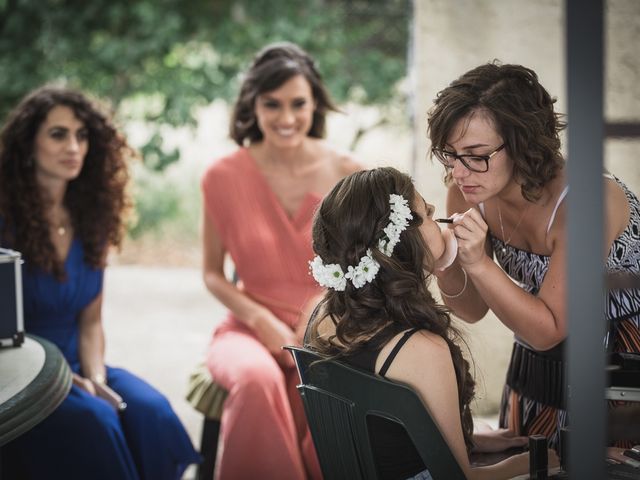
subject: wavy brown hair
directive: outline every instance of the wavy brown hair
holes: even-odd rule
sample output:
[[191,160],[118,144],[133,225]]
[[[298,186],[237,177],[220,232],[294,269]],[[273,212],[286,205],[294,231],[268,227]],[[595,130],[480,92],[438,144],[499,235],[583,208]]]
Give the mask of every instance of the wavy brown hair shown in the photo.
[[59,259],[50,238],[49,227],[45,214],[49,201],[37,184],[34,151],[36,133],[52,108],[61,105],[71,108],[78,119],[83,122],[88,132],[88,149],[80,174],[68,184],[63,203],[69,211],[75,235],[83,244],[85,261],[94,268],[104,268],[108,246],[120,246],[124,233],[124,214],[131,205],[125,190],[129,177],[126,162],[134,153],[123,136],[116,129],[107,115],[80,93],[69,89],[45,86],[27,95],[9,115],[0,134],[0,216],[3,220],[0,235],[6,245],[20,251],[30,264],[61,279],[65,277],[63,260]]
[[465,73],[437,94],[434,105],[428,114],[428,133],[433,147],[441,149],[446,146],[453,129],[458,121],[479,110],[488,112],[495,128],[504,141],[505,149],[514,164],[514,173],[520,185],[523,197],[531,202],[539,199],[544,186],[556,176],[565,163],[560,151],[561,143],[559,134],[566,126],[562,115],[554,111],[555,100],[539,82],[537,74],[533,70],[520,65],[504,64],[496,61],[479,66]]
[[337,111],[323,83],[321,76],[309,54],[293,43],[285,42],[278,42],[266,46],[257,54],[242,83],[239,95],[233,109],[230,127],[230,136],[239,146],[243,146],[246,141],[253,143],[262,140],[263,134],[259,128],[255,112],[255,106],[256,98],[260,95],[277,89],[294,76],[301,75],[309,82],[316,107],[313,113],[312,125],[307,135],[316,138],[324,138],[325,132],[326,114],[330,111]]
[[[417,194],[411,178],[391,167],[357,172],[341,180],[324,199],[315,215],[313,226],[313,248],[326,264],[340,264],[345,272],[348,265],[356,265],[369,247],[373,257],[381,266],[374,280],[357,289],[349,281],[344,291],[328,289],[311,321],[307,345],[321,353],[338,358],[358,352],[367,345],[379,349],[391,340],[399,331],[412,328],[425,329],[443,338],[450,349],[455,369],[459,395],[459,408],[466,445],[470,448],[473,426],[469,404],[473,398],[475,383],[470,373],[469,365],[456,341],[461,339],[459,332],[453,327],[447,308],[435,301],[428,288],[433,262],[431,253],[418,227],[422,224],[422,219],[413,207]],[[389,222],[390,209],[389,194],[398,194],[409,200],[413,217],[390,258],[373,247],[384,234],[383,230]],[[318,333],[320,325],[325,320],[332,321],[335,326],[335,335],[325,338]]]

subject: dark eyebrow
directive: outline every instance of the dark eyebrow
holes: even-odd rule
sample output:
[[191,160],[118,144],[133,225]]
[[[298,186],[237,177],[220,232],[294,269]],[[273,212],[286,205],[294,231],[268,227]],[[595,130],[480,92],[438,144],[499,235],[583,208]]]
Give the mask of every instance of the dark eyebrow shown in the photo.
[[[466,146],[461,150],[468,150],[481,147],[488,147],[491,145],[487,144],[479,143],[477,144],[475,144]],[[447,144],[444,145],[454,150],[453,149],[453,147],[451,145]]]
[[486,147],[491,146],[488,144],[473,144],[475,145],[470,145],[465,147],[464,149],[467,150],[476,148],[481,147]]

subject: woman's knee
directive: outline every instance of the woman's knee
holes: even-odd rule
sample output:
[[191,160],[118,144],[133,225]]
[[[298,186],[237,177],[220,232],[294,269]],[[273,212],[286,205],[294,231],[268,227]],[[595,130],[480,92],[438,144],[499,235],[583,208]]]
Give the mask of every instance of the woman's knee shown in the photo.
[[113,407],[103,400],[95,397],[86,400],[80,403],[76,403],[68,413],[75,418],[68,423],[69,427],[77,426],[78,429],[91,435],[102,434],[110,435],[115,430],[119,431],[121,427],[118,415]]
[[246,395],[264,395],[268,397],[281,393],[286,392],[286,380],[284,374],[277,364],[274,362],[266,362],[262,364],[252,364],[243,369],[234,388],[239,391],[243,391]]

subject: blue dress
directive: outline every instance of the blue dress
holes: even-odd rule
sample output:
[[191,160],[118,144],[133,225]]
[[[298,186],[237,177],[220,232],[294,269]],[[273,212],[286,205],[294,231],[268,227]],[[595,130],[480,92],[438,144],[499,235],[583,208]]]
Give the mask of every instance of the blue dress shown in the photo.
[[[107,367],[107,384],[121,395],[127,404],[127,409],[118,414],[107,402],[74,385],[68,396],[52,414],[31,430],[4,447],[3,462],[12,462],[19,471],[26,470],[30,479],[157,480],[178,480],[188,465],[201,461],[184,428],[165,397],[147,383],[123,369]],[[51,275],[30,268],[27,259],[23,267],[23,284],[25,327],[26,332],[41,336],[55,343],[60,349],[74,372],[80,373],[78,350],[78,314],[102,291],[104,270],[92,268],[85,263],[82,243],[75,238],[65,263],[67,281],[59,282]]]

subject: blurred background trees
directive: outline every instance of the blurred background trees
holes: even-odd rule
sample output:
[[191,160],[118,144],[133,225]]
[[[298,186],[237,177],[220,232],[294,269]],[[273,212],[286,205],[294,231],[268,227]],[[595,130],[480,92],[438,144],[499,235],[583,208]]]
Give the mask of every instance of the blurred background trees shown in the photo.
[[[138,222],[131,230],[134,236],[158,225],[164,217],[178,214],[180,193],[167,196],[167,186],[157,176],[180,159],[180,148],[166,146],[166,129],[196,127],[198,109],[218,100],[233,102],[241,74],[257,51],[268,42],[286,40],[298,43],[316,58],[331,94],[338,104],[352,103],[377,107],[377,118],[358,126],[349,144],[352,149],[369,131],[387,123],[406,122],[406,94],[401,87],[406,76],[411,0],[26,0],[0,0],[0,122],[26,92],[45,83],[55,83],[75,87],[109,102],[121,125],[144,124],[144,135],[131,141],[141,151],[145,168],[137,188]],[[154,188],[165,193],[163,198],[155,198]]]

